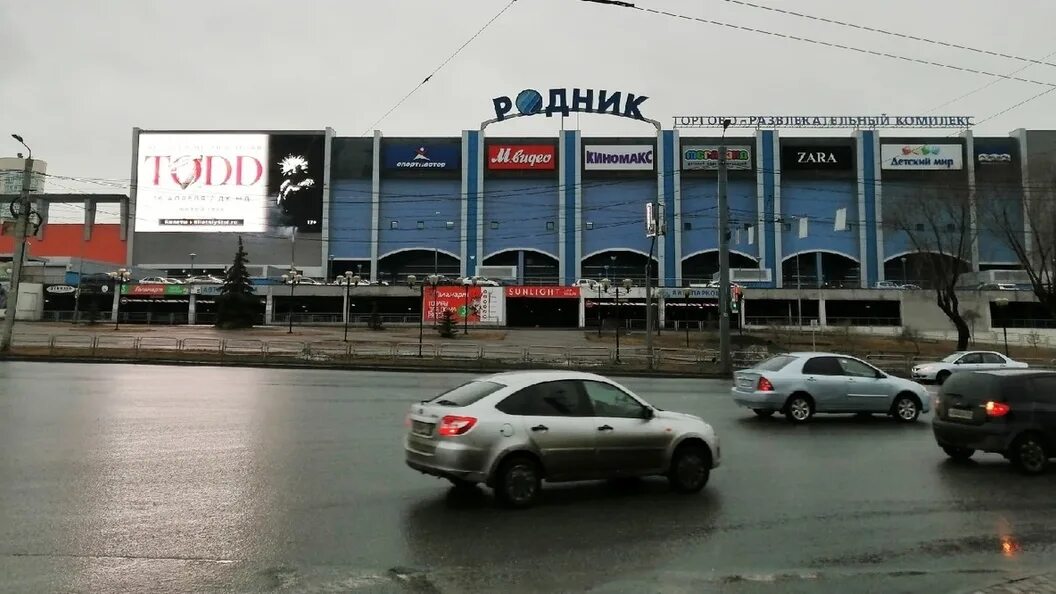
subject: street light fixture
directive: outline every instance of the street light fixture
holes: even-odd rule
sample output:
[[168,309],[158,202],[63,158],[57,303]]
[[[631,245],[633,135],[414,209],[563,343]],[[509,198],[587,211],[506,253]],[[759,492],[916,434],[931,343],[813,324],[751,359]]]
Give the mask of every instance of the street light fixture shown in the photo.
[[300,284],[302,278],[301,274],[291,267],[288,274],[283,274],[281,277],[283,283],[288,283],[290,286],[290,300],[288,320],[288,334],[292,334],[294,300],[294,290],[297,284]]
[[439,281],[439,276],[435,274],[428,276],[420,283],[415,275],[408,275],[406,282],[411,289],[418,288],[420,293],[421,311],[419,318],[419,330],[418,353],[420,359],[423,355],[423,348],[424,328],[425,306],[424,291],[426,283],[435,289]]
[[115,304],[114,308],[115,312],[115,331],[119,329],[120,309],[120,302],[123,286],[132,278],[130,273],[126,268],[122,268],[114,272],[107,273],[115,282],[115,289],[114,294]]
[[354,284],[358,286],[361,279],[360,275],[355,275],[350,271],[346,271],[342,280],[346,287],[345,296],[345,303],[343,319],[344,325],[344,336],[343,341],[348,342],[348,333],[350,313],[350,287]]

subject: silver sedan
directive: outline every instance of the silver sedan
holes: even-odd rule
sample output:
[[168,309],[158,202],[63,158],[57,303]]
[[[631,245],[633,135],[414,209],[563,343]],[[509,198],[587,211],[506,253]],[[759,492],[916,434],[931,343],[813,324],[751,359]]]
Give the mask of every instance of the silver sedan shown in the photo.
[[618,383],[599,375],[560,371],[529,371],[498,374],[470,382],[410,407],[405,440],[405,464],[422,473],[447,479],[459,487],[481,482],[494,489],[497,499],[513,507],[526,507],[537,499],[542,479],[553,482],[658,475],[666,476],[675,490],[690,493],[702,490],[720,459],[719,442],[712,428],[698,417],[654,408]]
[[842,354],[813,352],[779,354],[748,369],[735,372],[731,394],[737,404],[752,409],[758,416],[767,417],[781,411],[793,423],[803,423],[809,421],[815,413],[882,413],[890,415],[900,422],[915,422],[920,414],[929,410],[930,398],[925,388],[915,382],[890,375],[857,358]]

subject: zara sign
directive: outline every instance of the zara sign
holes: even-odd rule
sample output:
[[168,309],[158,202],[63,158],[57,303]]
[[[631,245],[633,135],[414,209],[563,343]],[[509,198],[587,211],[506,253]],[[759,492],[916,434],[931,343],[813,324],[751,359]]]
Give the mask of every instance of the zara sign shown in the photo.
[[788,170],[852,170],[854,165],[854,152],[851,146],[809,146],[787,145],[781,147],[781,167],[783,171]]

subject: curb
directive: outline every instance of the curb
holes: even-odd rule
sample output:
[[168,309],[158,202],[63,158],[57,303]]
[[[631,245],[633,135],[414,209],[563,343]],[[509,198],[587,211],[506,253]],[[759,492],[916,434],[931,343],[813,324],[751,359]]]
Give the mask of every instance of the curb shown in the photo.
[[138,359],[107,357],[83,357],[37,356],[12,354],[0,356],[0,361],[69,363],[187,366],[224,367],[278,369],[315,369],[359,371],[403,372],[426,373],[471,373],[484,374],[516,371],[545,369],[586,372],[613,377],[648,377],[678,379],[729,379],[719,374],[621,369],[547,365],[543,364],[519,366],[505,365],[464,365],[453,361],[449,367],[388,364],[380,364],[369,362],[344,364],[302,363],[287,361],[220,361],[185,359]]

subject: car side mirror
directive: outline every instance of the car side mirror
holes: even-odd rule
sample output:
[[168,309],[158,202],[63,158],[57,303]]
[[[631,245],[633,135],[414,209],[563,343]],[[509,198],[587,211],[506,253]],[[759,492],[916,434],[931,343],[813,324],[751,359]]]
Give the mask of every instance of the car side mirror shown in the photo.
[[875,376],[877,379],[881,379],[885,377],[885,374],[881,371],[876,369]]
[[955,365],[959,365],[963,363],[959,360],[954,362]]
[[646,420],[652,420],[655,416],[655,410],[650,407],[645,407],[642,414],[642,418]]

